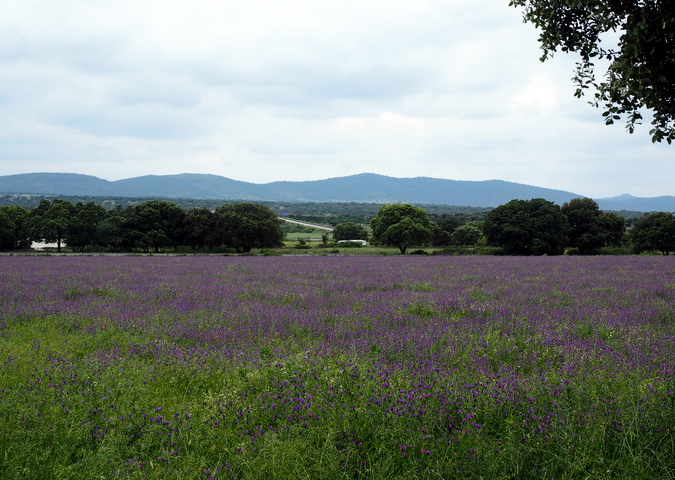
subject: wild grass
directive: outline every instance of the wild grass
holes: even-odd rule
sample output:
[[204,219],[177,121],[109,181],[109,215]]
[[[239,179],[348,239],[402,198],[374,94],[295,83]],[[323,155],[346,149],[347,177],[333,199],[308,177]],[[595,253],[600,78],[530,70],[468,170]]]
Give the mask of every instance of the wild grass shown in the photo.
[[3,258],[0,264],[0,479],[70,479],[113,478],[136,479],[299,479],[482,479],[674,478],[675,474],[675,333],[672,259],[650,257],[556,258],[398,257],[41,257]]

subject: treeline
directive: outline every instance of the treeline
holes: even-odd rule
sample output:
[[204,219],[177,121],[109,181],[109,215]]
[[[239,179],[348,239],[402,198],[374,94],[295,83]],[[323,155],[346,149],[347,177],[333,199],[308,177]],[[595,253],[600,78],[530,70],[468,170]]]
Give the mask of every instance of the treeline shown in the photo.
[[[384,204],[349,202],[296,202],[288,203],[273,201],[259,201],[254,202],[266,206],[279,215],[285,213],[291,218],[312,223],[326,224],[334,226],[344,222],[367,223],[376,215],[378,210]],[[180,198],[97,197],[85,196],[52,196],[25,194],[5,194],[0,196],[0,206],[20,206],[28,210],[35,208],[44,200],[61,199],[74,204],[81,203],[85,204],[91,202],[108,210],[115,208],[132,206],[152,200],[168,201],[188,210],[198,207],[206,207],[213,210],[224,204],[232,204],[250,200],[194,199]],[[424,205],[424,210],[432,217],[446,215],[453,215],[462,223],[478,220],[484,220],[490,208],[462,206],[433,205]]]
[[[384,205],[380,203],[337,202],[297,202],[259,201],[254,202],[268,207],[279,216],[284,212],[291,218],[308,222],[335,226],[341,223],[350,222],[366,224],[375,217],[379,208]],[[0,206],[20,206],[28,210],[35,208],[44,200],[60,199],[75,204],[92,202],[109,210],[115,208],[132,206],[152,200],[168,201],[188,210],[199,207],[206,207],[213,210],[224,204],[230,204],[252,201],[247,199],[233,200],[177,198],[166,198],[65,196],[26,194],[1,194],[0,199]],[[435,223],[443,222],[446,217],[459,225],[471,222],[485,220],[487,215],[493,208],[462,206],[422,204],[421,206]],[[622,210],[615,212],[624,218],[628,227],[645,214],[642,212]]]
[[[379,206],[368,204],[341,204],[353,209],[343,216],[335,209],[339,204],[306,204],[302,216],[296,204],[286,212],[293,218],[334,224],[333,240],[368,238],[367,225],[371,226],[373,243],[397,246],[403,253],[408,246],[466,246],[483,245],[496,247],[507,254],[557,254],[564,253],[594,254],[609,247],[631,248],[633,252],[657,251],[667,255],[675,250],[675,219],[672,213],[658,212],[643,215],[630,223],[618,213],[601,211],[594,199],[578,198],[559,206],[545,199],[514,200],[491,210],[475,209],[450,213],[441,209],[415,207],[412,211],[403,204]],[[143,251],[147,252],[183,246],[191,247],[196,251],[215,250],[225,247],[238,252],[247,252],[254,248],[278,247],[283,245],[284,231],[277,217],[287,209],[282,205],[269,206],[257,203],[243,202],[186,208],[168,200],[150,200],[107,208],[93,201],[72,203],[66,199],[43,199],[33,208],[27,209],[19,205],[0,206],[0,250],[29,249],[33,242],[55,243],[60,252],[63,245],[80,252],[89,246],[119,252]],[[381,220],[386,212],[389,216],[385,222]]]
[[483,221],[473,221],[462,224],[452,215],[437,216],[431,222],[430,217],[422,208],[404,204],[392,204],[381,207],[376,216],[370,223],[373,233],[371,243],[395,246],[404,254],[409,246],[440,245],[454,244],[466,246],[483,245],[497,247],[501,253],[515,255],[557,255],[562,253],[588,255],[600,253],[608,247],[630,247],[634,253],[659,251],[666,256],[675,249],[675,218],[672,213],[658,212],[644,215],[636,220],[628,231],[625,218],[615,213],[600,210],[597,202],[589,198],[575,198],[561,206],[540,198],[529,200],[513,200],[490,211]]
[[589,255],[601,253],[605,249],[613,247],[629,247],[633,253],[658,252],[667,255],[675,250],[675,217],[672,213],[662,212],[649,213],[627,222],[625,218],[617,213],[602,211],[594,200],[589,198],[575,198],[560,207],[552,202],[540,198],[529,200],[513,200],[492,210],[488,213],[484,222],[480,223],[480,230],[487,245],[501,248],[504,253],[522,255],[555,255],[563,253]]
[[196,249],[216,249],[224,246],[240,252],[247,252],[254,248],[277,247],[282,245],[284,234],[276,214],[266,206],[247,202],[220,205],[213,210],[207,207],[195,207],[187,210],[174,203],[163,200],[150,200],[133,205],[119,206],[108,210],[92,201],[72,203],[64,199],[42,200],[36,207],[29,210],[17,205],[0,207],[0,249],[9,250],[30,248],[33,242],[56,243],[59,252],[64,244],[76,251],[83,251],[88,246],[96,246],[112,251],[128,252],[138,250],[148,252],[188,245]]

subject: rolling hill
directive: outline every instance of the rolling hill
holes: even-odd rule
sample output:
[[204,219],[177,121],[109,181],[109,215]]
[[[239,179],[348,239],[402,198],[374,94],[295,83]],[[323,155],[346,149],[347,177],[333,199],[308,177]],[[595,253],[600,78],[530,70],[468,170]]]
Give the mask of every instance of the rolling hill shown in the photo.
[[[559,204],[584,196],[576,193],[497,180],[475,181],[462,181],[424,177],[398,178],[369,173],[311,181],[282,181],[260,184],[239,181],[220,176],[204,174],[150,175],[114,181],[109,181],[92,176],[69,173],[31,173],[14,175],[0,176],[0,194],[16,194],[125,197],[152,197],[295,202],[334,202],[385,203],[406,202],[424,204],[482,207],[494,207],[515,199],[544,198]],[[618,211],[622,210],[643,211],[675,211],[675,196],[644,198],[623,195],[606,199],[595,199],[602,209]]]

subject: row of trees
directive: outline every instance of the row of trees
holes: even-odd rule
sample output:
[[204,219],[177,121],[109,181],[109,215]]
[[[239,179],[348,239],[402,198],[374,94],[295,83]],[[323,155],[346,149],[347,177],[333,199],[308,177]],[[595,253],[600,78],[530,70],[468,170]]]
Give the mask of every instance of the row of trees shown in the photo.
[[[114,251],[152,251],[184,245],[199,249],[215,249],[223,245],[242,253],[257,248],[281,246],[284,236],[280,221],[271,209],[263,205],[245,202],[222,205],[213,210],[206,207],[194,207],[187,210],[169,201],[153,200],[108,210],[93,202],[73,204],[64,200],[41,200],[37,207],[27,210],[19,206],[0,207],[0,249],[7,250],[29,248],[33,242],[56,243],[59,251],[64,243],[74,250],[83,251],[86,246],[99,246]],[[503,249],[506,254],[559,254],[572,247],[581,254],[593,254],[605,247],[631,246],[635,252],[658,251],[666,255],[675,250],[675,218],[672,213],[659,212],[646,215],[636,221],[626,236],[625,220],[618,214],[601,211],[594,199],[576,198],[561,207],[545,199],[513,200],[490,211],[484,221],[472,221],[462,224],[454,215],[437,215],[432,222],[425,209],[407,204],[391,204],[382,206],[370,223],[372,231],[371,243],[396,247],[404,254],[410,246],[475,245],[480,242]],[[333,240],[368,239],[368,233],[362,225],[350,221],[335,226]]]
[[561,207],[544,199],[522,200],[514,200],[496,208],[488,214],[483,229],[489,244],[502,247],[507,253],[522,254],[553,255],[563,253],[567,247],[577,248],[580,254],[593,254],[603,247],[622,246],[625,229],[625,219],[614,213],[602,212],[594,200],[587,198],[576,198]]
[[626,233],[624,218],[615,213],[601,211],[595,201],[589,198],[576,198],[560,207],[543,199],[525,200],[514,200],[491,211],[488,215],[483,228],[488,244],[503,247],[506,253],[521,254],[560,254],[567,248],[575,248],[579,254],[594,254],[604,247],[618,247],[629,245],[635,253],[658,251],[666,256],[675,250],[675,217],[672,213],[662,212],[647,214],[635,221],[631,229]]
[[64,200],[41,200],[36,208],[28,210],[18,206],[0,207],[0,248],[7,250],[27,248],[34,242],[56,243],[60,252],[63,244],[81,252],[88,244],[118,251],[131,251],[135,249],[158,252],[162,248],[170,248],[184,245],[196,248],[216,248],[223,246],[234,248],[239,252],[248,252],[253,248],[274,247],[281,246],[284,235],[276,215],[266,206],[245,202],[222,205],[214,210],[204,207],[197,207],[186,210],[169,201],[151,200],[134,205],[107,210],[94,202],[73,204]]
[[658,251],[667,256],[675,247],[675,218],[672,213],[659,212],[646,215],[636,221],[627,236],[624,218],[615,213],[601,211],[595,201],[589,198],[575,198],[561,207],[552,202],[540,198],[529,200],[513,200],[490,211],[484,222],[470,222],[453,228],[451,234],[430,220],[423,208],[405,204],[393,204],[382,206],[371,222],[372,234],[371,243],[398,247],[403,254],[409,246],[443,245],[449,234],[451,243],[463,245],[475,245],[482,237],[487,245],[501,248],[506,254],[529,255],[558,255],[571,248],[584,255],[593,254],[606,247],[620,247],[629,243],[635,252]]

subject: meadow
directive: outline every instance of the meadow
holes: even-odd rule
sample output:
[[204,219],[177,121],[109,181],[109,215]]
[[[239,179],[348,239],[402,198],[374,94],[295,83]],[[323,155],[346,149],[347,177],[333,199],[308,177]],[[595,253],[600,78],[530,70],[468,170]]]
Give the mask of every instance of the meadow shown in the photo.
[[155,257],[43,257],[0,257],[0,479],[500,479],[675,478],[675,259],[671,257],[450,257],[436,256],[278,257],[197,256]]

